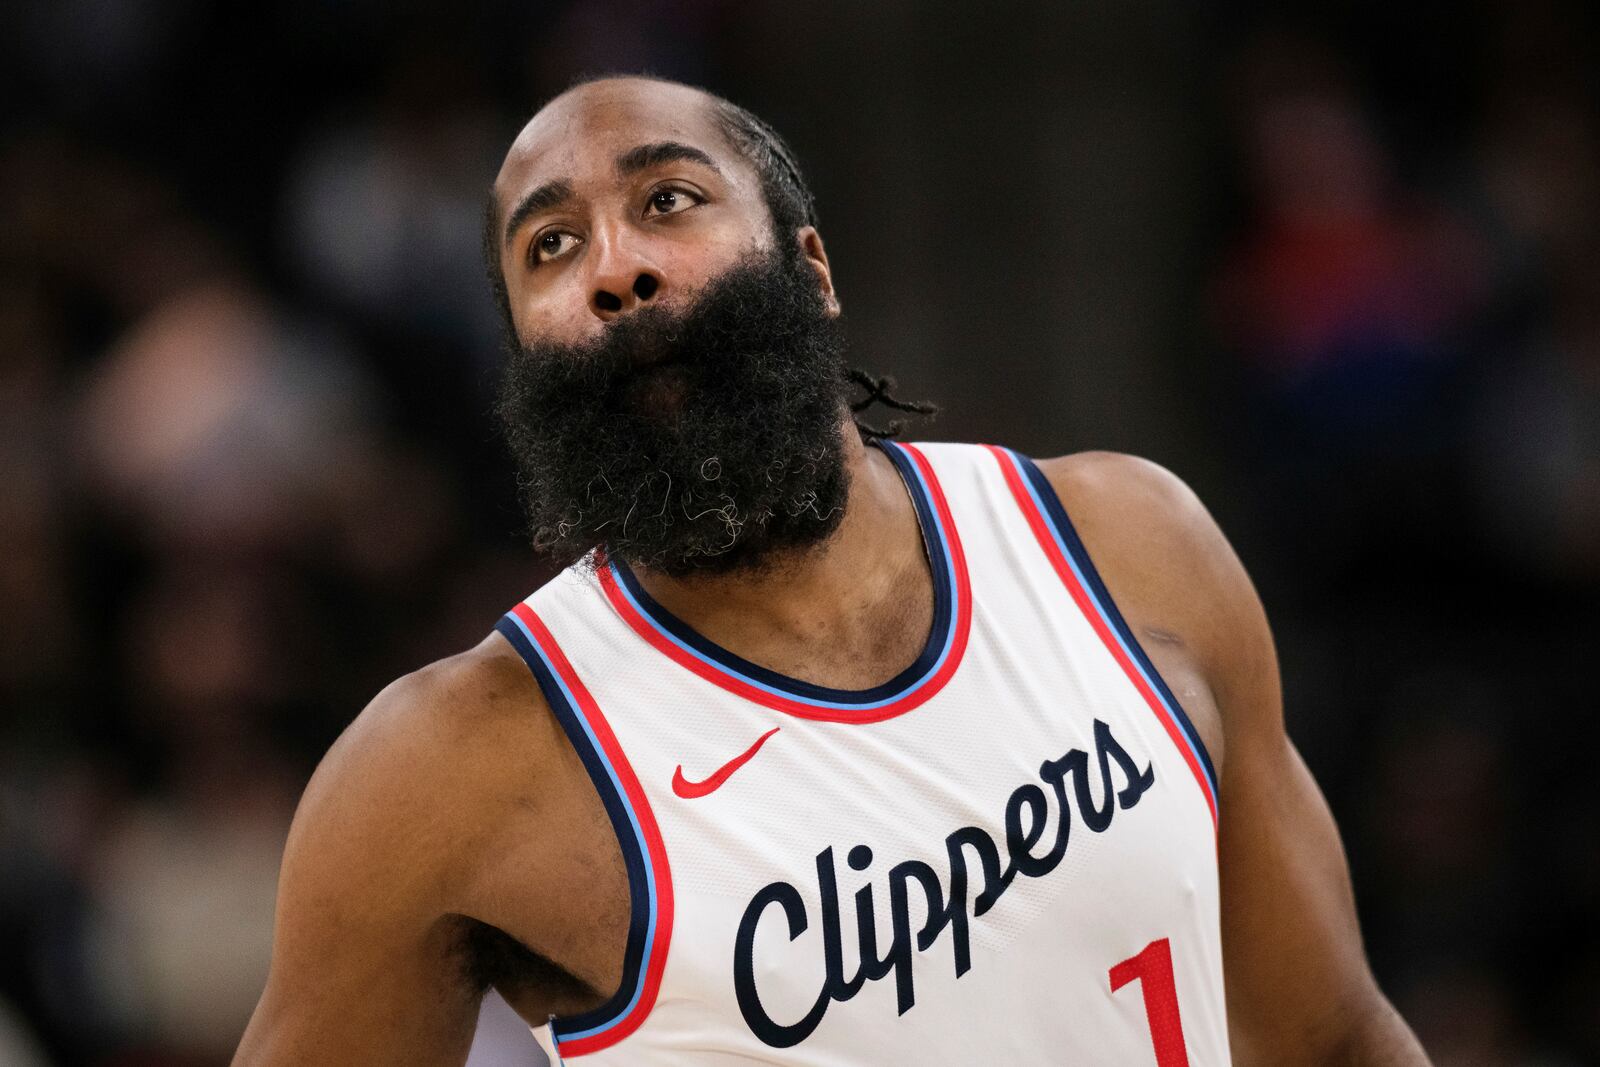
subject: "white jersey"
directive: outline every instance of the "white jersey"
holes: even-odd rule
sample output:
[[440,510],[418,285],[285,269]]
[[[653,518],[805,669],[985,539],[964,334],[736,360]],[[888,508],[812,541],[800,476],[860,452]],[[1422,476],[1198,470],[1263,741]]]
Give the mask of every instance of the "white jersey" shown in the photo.
[[958,444],[884,445],[914,501],[935,583],[935,619],[921,656],[893,680],[866,690],[835,690],[774,673],[713,644],[654,602],[620,561],[566,571],[507,614],[498,627],[527,661],[602,796],[626,862],[633,904],[622,986],[602,1008],[534,1029],[554,1062],[609,1064],[1076,1064],[1220,1067],[1229,1063],[1220,937],[1215,774],[1199,736],[1118,612],[1046,478],[1030,460],[1005,449]]

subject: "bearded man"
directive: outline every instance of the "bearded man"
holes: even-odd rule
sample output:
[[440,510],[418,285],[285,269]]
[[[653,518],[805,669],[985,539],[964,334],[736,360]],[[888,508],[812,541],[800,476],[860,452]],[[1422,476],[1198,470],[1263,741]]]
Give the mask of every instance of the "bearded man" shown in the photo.
[[854,419],[851,378],[881,398],[884,383],[847,370],[838,303],[810,195],[783,140],[750,113],[692,87],[640,77],[586,81],[546,104],[517,136],[495,182],[484,243],[512,345],[500,407],[537,547],[571,566],[513,608],[481,644],[389,685],[334,744],[305,792],[285,852],[272,971],[236,1064],[461,1064],[482,996],[492,985],[530,1025],[552,1060],[607,1064],[1421,1064],[1424,1056],[1369,974],[1336,827],[1284,729],[1272,639],[1252,583],[1200,502],[1167,470],[1131,456],[1090,452],[1037,462],[998,446],[896,443]]

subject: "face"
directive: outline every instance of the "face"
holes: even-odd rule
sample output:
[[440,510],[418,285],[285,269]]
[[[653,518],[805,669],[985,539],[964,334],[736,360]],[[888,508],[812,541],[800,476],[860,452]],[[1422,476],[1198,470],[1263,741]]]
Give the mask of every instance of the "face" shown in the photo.
[[[686,86],[633,79],[617,79],[587,84],[554,100],[529,122],[511,148],[494,185],[500,219],[500,263],[517,338],[575,343],[595,337],[606,324],[642,306],[682,307],[689,295],[753,248],[773,243],[770,218],[754,167],[728,144],[703,94]],[[825,254],[814,229],[806,226],[796,236],[832,314],[838,313]]]
[[525,129],[501,173],[502,258],[517,340],[505,373],[498,409],[515,461],[536,546],[569,560],[602,542],[615,559],[677,575],[764,566],[821,543],[838,527],[848,487],[842,436],[848,424],[839,313],[815,231],[776,233],[752,167],[726,143],[702,96],[678,86],[606,81],[559,98]]

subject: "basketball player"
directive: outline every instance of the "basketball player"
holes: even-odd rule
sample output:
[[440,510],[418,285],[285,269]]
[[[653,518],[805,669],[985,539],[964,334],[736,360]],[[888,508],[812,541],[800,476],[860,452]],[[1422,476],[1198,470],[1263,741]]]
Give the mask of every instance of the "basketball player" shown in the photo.
[[627,77],[586,82],[551,101],[522,129],[497,176],[486,244],[513,345],[500,407],[538,547],[578,562],[513,608],[478,646],[392,683],[344,733],[308,785],[285,850],[271,973],[236,1064],[461,1064],[485,988],[499,990],[557,1062],[608,1064],[1425,1064],[1424,1054],[1367,969],[1338,835],[1320,793],[1284,732],[1272,639],[1251,582],[1202,505],[1173,474],[1134,457],[1093,452],[1037,462],[1000,446],[894,443],[853,421],[836,294],[808,192],[783,142],[750,114],[686,85]]

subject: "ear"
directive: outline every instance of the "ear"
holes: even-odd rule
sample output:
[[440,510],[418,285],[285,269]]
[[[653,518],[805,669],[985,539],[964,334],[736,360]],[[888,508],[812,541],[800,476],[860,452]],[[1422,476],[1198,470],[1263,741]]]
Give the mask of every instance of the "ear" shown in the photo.
[[814,226],[806,225],[796,230],[796,238],[800,244],[802,252],[807,262],[817,273],[820,287],[824,296],[828,312],[831,317],[837,317],[842,311],[831,278],[831,271],[821,235]]

